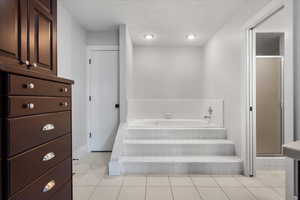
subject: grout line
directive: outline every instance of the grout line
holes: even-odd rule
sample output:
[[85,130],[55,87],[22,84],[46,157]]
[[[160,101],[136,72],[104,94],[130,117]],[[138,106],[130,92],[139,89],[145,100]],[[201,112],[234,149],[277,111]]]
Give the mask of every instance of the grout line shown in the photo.
[[224,194],[228,200],[232,200],[231,199],[224,190],[221,186],[215,179],[216,178],[212,177],[216,183],[219,187],[219,188]]
[[148,182],[148,178],[150,177],[146,176],[146,180],[145,189],[144,200],[148,199],[147,198],[147,194]]
[[[248,191],[251,196],[256,200],[258,200],[254,194],[249,190],[249,188],[236,178],[234,177],[236,181],[237,181],[244,187],[246,191]],[[245,178],[250,178],[251,180],[251,177],[247,177]]]
[[168,179],[170,187],[171,195],[173,200],[174,200],[174,195],[173,188],[171,183],[170,176],[168,176]]
[[191,177],[190,178],[195,189],[198,194],[198,195],[200,199],[200,200],[204,200],[204,196],[203,198],[198,188]]

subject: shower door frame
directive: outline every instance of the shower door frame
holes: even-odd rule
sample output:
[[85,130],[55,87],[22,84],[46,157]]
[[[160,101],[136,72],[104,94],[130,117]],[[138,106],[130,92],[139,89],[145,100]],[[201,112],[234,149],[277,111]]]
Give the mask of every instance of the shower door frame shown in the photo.
[[[294,49],[293,40],[293,10],[294,0],[276,0],[268,4],[256,15],[249,20],[244,27],[243,65],[242,72],[242,86],[243,90],[242,95],[242,151],[241,156],[244,163],[244,174],[251,177],[256,175],[256,33],[255,28],[278,12],[283,9],[287,9],[289,22],[288,25],[288,29],[285,33],[285,42],[284,46],[285,50],[285,64],[283,73],[284,77],[283,86],[284,92],[283,96],[284,100],[284,114],[283,118],[284,128],[284,140],[286,143],[294,141],[294,68],[293,47]],[[286,195],[287,199],[293,199],[296,193],[294,177],[295,177],[295,163],[292,159],[286,158],[286,178],[287,190]]]

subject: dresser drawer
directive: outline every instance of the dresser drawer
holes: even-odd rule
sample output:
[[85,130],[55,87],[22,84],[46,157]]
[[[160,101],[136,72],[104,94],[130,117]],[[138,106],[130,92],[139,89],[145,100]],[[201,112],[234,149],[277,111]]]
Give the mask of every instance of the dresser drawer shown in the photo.
[[50,112],[54,112],[70,110],[71,108],[71,102],[70,98],[62,97],[34,97],[22,96],[18,97],[14,96],[12,97],[8,97],[8,108],[7,115],[10,117],[22,116],[27,115],[46,113]]
[[32,96],[30,95],[39,96],[71,96],[71,85],[64,84],[55,82],[38,79],[21,76],[10,74],[8,78],[8,83],[9,81],[7,92],[8,90],[8,95],[15,95]]
[[51,200],[72,200],[72,184],[73,183],[69,182],[60,189],[59,190],[52,198],[51,196]]
[[7,139],[6,143],[7,145],[7,149],[6,156],[10,157],[11,156],[15,155],[31,148],[47,142],[60,136],[65,135],[68,133],[71,133],[71,114],[71,111],[62,112],[47,114],[38,115],[16,118],[6,119],[7,133]]
[[54,196],[64,184],[71,180],[71,158],[69,158],[61,163],[55,168],[50,171],[38,179],[38,180],[33,183],[29,185],[25,189],[11,197],[10,200],[47,200]]
[[30,151],[8,160],[7,166],[8,170],[8,183],[10,184],[8,192],[9,196],[19,191],[27,185],[29,184],[59,163],[60,162],[71,156],[71,137],[72,136],[68,135],[61,138],[59,138],[51,142],[34,149]]

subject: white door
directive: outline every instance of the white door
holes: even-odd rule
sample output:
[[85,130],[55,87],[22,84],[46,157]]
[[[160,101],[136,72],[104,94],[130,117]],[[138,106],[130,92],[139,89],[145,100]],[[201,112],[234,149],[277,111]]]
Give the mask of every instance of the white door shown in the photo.
[[119,122],[118,95],[118,74],[119,74],[118,70],[119,66],[118,61],[119,54],[118,51],[92,51],[91,60],[90,71],[90,114],[91,112],[90,121],[90,126],[91,130],[90,139],[90,143],[89,141],[91,151],[111,151],[113,146],[114,139],[117,132]]

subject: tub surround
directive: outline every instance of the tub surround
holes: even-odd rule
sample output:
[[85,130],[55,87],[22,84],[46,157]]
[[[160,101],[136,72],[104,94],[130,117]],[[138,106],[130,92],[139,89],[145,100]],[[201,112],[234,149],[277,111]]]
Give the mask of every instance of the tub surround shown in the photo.
[[224,101],[221,99],[128,99],[128,121],[145,119],[179,119],[183,121],[182,119],[195,120],[202,120],[207,121],[204,116],[209,116],[210,107],[212,112],[211,115],[210,123],[214,124],[214,127],[220,127],[220,128],[224,126],[223,113]]
[[[187,126],[183,127],[169,126],[169,124],[164,124],[164,127],[158,126],[154,123],[145,123],[145,121],[155,122],[162,122],[159,120],[136,120],[134,122],[122,123],[119,128],[115,142],[111,159],[109,165],[109,175],[139,174],[193,174],[197,173],[202,174],[242,174],[242,162],[235,154],[235,147],[233,142],[227,139],[226,128],[210,127],[193,127]],[[166,122],[168,118],[163,121]]]

